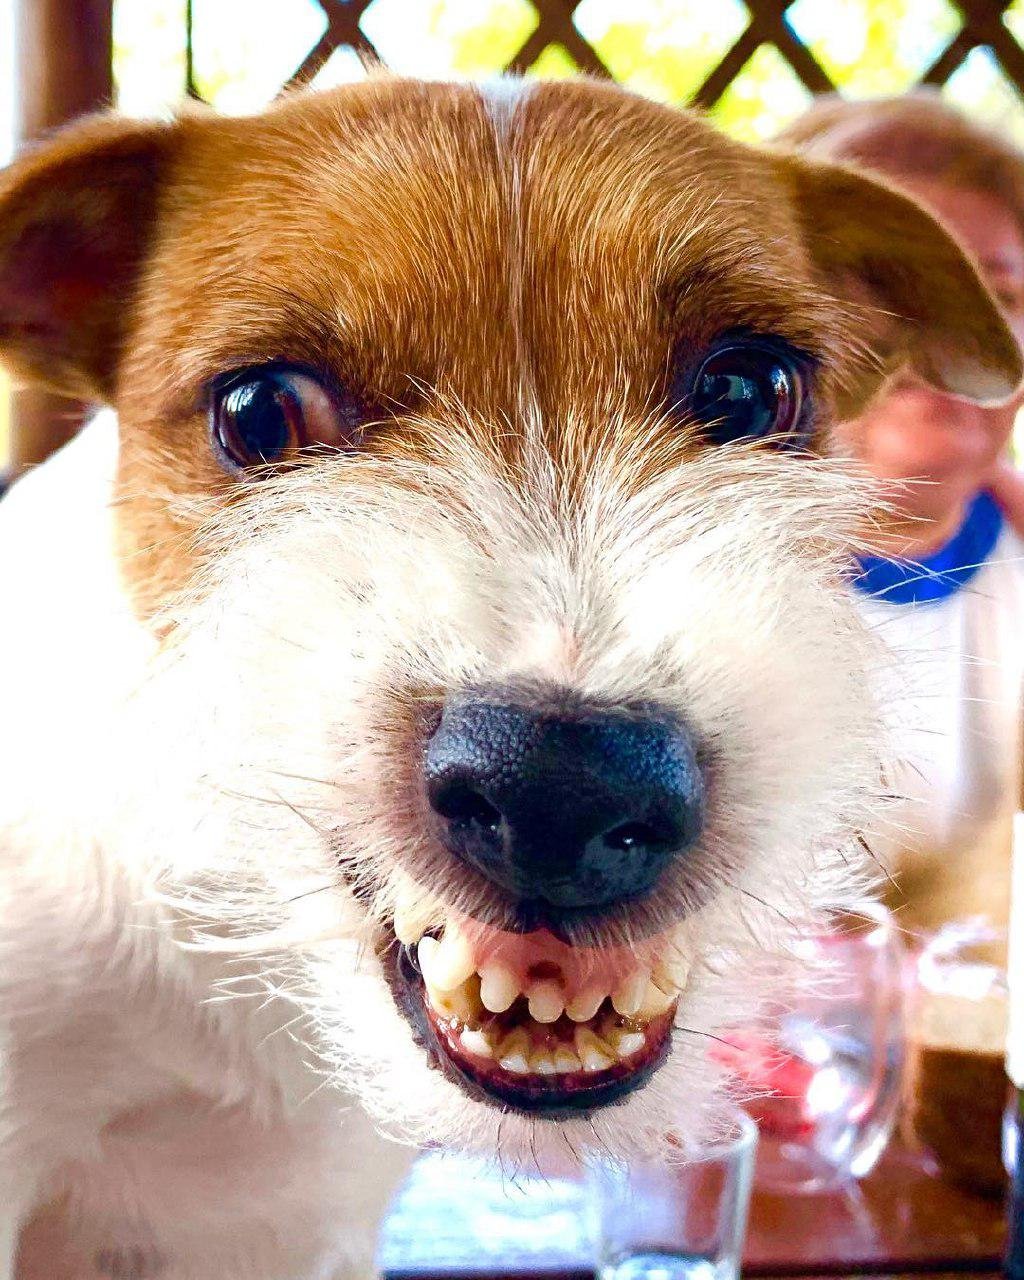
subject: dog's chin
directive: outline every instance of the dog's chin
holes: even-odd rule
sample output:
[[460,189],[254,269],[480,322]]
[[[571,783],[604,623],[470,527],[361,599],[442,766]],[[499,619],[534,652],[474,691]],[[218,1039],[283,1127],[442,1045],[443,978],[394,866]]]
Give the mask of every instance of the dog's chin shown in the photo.
[[527,996],[521,994],[501,1013],[487,1009],[479,998],[479,975],[474,974],[454,992],[441,995],[426,982],[413,947],[401,944],[389,927],[380,949],[386,977],[398,1008],[411,1025],[415,1039],[430,1061],[472,1099],[500,1108],[554,1121],[576,1118],[620,1102],[647,1083],[668,1056],[677,1000],[662,1000],[663,1007],[626,1016],[614,1007],[610,996],[603,998],[591,1017],[570,1017],[567,1010],[544,1022],[532,1016]]

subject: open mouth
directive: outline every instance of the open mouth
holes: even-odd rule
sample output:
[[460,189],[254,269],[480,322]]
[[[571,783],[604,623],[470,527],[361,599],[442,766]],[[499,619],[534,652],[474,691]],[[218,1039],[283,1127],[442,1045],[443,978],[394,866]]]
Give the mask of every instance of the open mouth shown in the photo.
[[391,954],[391,979],[399,1005],[441,1067],[473,1095],[518,1110],[556,1120],[615,1103],[645,1083],[667,1056],[676,1004],[688,977],[688,965],[677,960],[646,965],[627,950],[572,947],[545,930],[515,935],[480,926],[449,923],[438,936],[404,928],[400,920]]

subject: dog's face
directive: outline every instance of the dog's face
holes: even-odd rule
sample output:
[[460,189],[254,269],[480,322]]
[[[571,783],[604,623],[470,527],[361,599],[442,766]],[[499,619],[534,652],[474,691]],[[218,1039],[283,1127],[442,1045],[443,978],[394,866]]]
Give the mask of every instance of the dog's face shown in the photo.
[[974,271],[940,228],[911,202],[843,170],[729,143],[701,121],[596,84],[428,86],[383,77],[327,95],[293,97],[255,120],[189,115],[169,126],[93,121],[18,164],[0,190],[0,345],[21,371],[112,402],[119,412],[118,557],[139,623],[159,638],[160,655],[126,722],[121,788],[108,839],[152,875],[213,948],[244,951],[250,988],[284,990],[300,1004],[315,1049],[386,1123],[415,1138],[528,1148],[548,1135],[652,1150],[673,1117],[693,1132],[716,1079],[708,1055],[716,1027],[747,1014],[760,962],[859,869],[856,840],[879,782],[879,746],[866,675],[873,651],[846,602],[839,571],[858,502],[856,484],[825,457],[829,425],[901,364],[957,393],[982,399],[1010,394],[1020,375],[1018,351]]

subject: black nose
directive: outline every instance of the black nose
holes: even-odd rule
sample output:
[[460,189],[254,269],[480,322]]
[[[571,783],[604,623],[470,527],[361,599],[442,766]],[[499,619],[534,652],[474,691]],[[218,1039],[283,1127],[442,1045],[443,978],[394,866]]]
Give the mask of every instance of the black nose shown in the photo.
[[441,833],[449,850],[522,902],[540,902],[558,908],[595,908],[637,897],[650,890],[667,864],[696,840],[703,821],[703,783],[689,733],[669,715],[575,708],[544,711],[466,694],[450,698],[425,754],[425,784],[430,805],[441,820]]

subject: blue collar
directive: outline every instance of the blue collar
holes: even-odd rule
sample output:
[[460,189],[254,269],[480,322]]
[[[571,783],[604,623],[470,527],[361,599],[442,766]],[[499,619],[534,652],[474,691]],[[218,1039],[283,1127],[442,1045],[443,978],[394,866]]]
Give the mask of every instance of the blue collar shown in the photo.
[[929,556],[917,561],[900,560],[872,557],[857,557],[857,570],[852,577],[853,586],[864,594],[896,604],[935,602],[949,597],[966,584],[979,570],[992,552],[1003,528],[1003,514],[991,495],[983,490],[971,503],[962,526],[949,542]]

